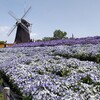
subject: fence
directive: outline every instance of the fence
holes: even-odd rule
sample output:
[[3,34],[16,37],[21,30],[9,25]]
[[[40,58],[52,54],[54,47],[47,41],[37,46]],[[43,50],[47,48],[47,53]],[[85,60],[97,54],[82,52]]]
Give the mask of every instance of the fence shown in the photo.
[[9,47],[9,46],[13,46],[15,44],[0,44],[0,48]]

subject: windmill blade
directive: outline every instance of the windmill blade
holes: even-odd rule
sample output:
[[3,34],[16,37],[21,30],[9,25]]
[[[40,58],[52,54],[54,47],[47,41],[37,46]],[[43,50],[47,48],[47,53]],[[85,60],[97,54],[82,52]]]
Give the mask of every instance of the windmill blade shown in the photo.
[[8,14],[14,18],[16,20],[18,20],[15,16],[13,12],[11,11],[9,11]]
[[31,5],[26,12],[24,14],[21,19],[23,19],[29,11],[31,9]]
[[11,29],[8,35],[8,36],[13,32],[17,25],[15,24]]
[[22,23],[20,23],[22,28],[27,32],[29,33],[29,31],[27,27]]

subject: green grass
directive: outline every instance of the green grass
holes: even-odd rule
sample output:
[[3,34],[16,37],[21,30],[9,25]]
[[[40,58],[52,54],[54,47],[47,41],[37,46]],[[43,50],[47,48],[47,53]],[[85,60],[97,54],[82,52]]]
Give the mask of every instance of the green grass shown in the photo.
[[[3,95],[4,94],[0,93],[0,100],[3,100]],[[0,85],[4,84],[3,83],[3,81],[0,77]]]
[[0,93],[0,100],[3,100],[3,95],[4,94]]

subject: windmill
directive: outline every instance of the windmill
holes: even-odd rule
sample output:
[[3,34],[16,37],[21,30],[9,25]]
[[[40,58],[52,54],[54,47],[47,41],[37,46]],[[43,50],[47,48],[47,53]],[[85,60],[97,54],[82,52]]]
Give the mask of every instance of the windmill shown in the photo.
[[29,27],[31,27],[31,24],[24,19],[24,18],[27,14],[31,8],[32,7],[29,7],[21,18],[19,19],[14,16],[14,13],[10,11],[9,14],[10,15],[16,20],[15,26],[14,24],[10,31],[8,35],[8,36],[17,28],[15,40],[14,42],[17,43],[21,43],[30,42],[30,32]]

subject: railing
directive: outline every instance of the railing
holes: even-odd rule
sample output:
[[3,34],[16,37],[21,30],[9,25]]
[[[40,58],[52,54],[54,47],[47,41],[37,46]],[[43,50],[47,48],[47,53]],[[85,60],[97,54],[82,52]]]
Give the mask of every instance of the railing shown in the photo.
[[9,47],[9,46],[13,46],[15,44],[0,44],[0,48]]

